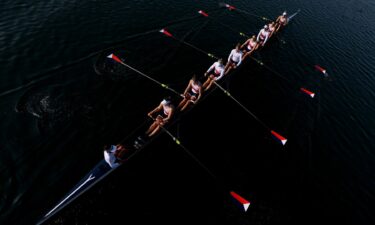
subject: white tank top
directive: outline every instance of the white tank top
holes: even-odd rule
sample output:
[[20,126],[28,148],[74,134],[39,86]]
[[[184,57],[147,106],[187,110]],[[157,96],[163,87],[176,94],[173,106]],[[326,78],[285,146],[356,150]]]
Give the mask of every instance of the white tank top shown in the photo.
[[255,47],[257,43],[255,42],[257,41],[250,40],[248,44],[248,49],[251,50]]
[[270,31],[267,31],[264,29],[261,30],[260,38],[264,40],[267,36],[268,38],[269,32]]
[[191,85],[192,91],[192,92],[198,94],[199,92],[200,87],[201,87],[200,83],[197,83],[197,84],[193,82],[192,83],[192,87]]
[[167,106],[167,101],[165,100],[164,99],[161,103],[163,107],[163,110],[164,114],[168,116],[171,111],[171,107],[169,106]]

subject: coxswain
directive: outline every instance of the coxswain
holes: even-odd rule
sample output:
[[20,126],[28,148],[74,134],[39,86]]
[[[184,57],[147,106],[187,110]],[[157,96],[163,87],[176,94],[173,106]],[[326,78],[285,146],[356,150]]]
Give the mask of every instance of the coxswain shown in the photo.
[[124,160],[123,158],[124,154],[128,152],[126,148],[122,145],[105,145],[104,148],[104,158],[105,160],[111,168],[115,168],[119,166]]
[[189,82],[189,83],[184,92],[182,95],[183,99],[180,103],[177,108],[181,111],[185,110],[187,106],[191,103],[196,104],[201,97],[202,90],[202,86],[201,82],[198,81],[195,75],[193,75],[193,76]]
[[214,82],[220,80],[223,76],[224,75],[225,67],[223,64],[223,59],[218,59],[218,61],[212,64],[209,68],[204,75],[205,77],[208,76],[207,80],[204,82],[203,87],[204,91],[206,91],[211,87]]

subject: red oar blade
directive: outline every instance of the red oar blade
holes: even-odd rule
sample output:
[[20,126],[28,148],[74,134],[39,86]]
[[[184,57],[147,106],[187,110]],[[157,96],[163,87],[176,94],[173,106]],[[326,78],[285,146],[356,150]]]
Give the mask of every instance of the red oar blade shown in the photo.
[[230,192],[230,193],[232,197],[236,200],[236,202],[240,203],[243,207],[245,212],[247,211],[250,205],[250,201],[247,200],[238,194],[233,191]]
[[162,30],[158,31],[169,37],[173,37],[173,35],[165,29],[160,29]]
[[117,55],[111,54],[106,57],[109,58],[110,58],[120,63],[122,63],[122,61],[116,56]]
[[230,10],[235,10],[236,8],[234,6],[227,4],[225,4],[225,7]]
[[274,138],[283,145],[285,145],[287,141],[287,139],[276,132],[272,130],[271,129],[271,133]]
[[324,74],[328,73],[325,71],[327,70],[318,65],[313,66],[316,68],[314,69],[316,69],[322,73]]
[[199,10],[198,13],[206,17],[210,16],[205,12],[203,10]]
[[312,98],[314,98],[315,94],[315,93],[308,90],[304,88],[300,88],[300,90],[304,93],[308,95]]

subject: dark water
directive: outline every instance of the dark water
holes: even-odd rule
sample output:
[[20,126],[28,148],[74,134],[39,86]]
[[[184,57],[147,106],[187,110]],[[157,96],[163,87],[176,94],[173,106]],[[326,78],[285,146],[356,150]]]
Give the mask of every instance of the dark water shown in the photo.
[[[289,83],[254,62],[247,63],[225,83],[225,87],[257,116],[289,139],[285,148],[272,141],[259,124],[218,90],[183,118],[179,125],[171,129],[194,154],[221,179],[253,202],[250,210],[244,214],[235,207],[217,183],[164,134],[150,146],[52,219],[48,224],[108,224],[117,221],[121,224],[315,224],[319,223],[352,224],[374,224],[375,218],[371,209],[374,202],[375,179],[374,175],[375,97],[374,86],[375,40],[375,3],[369,0],[353,1],[345,0],[307,1],[251,1],[234,1],[236,7],[273,19],[286,8],[290,13],[300,8],[301,12],[286,29],[256,56],[288,79]],[[236,33],[197,16],[196,11],[200,9],[212,12],[212,16],[240,31],[255,34],[264,23],[248,15],[217,10],[217,1],[177,1],[3,1],[0,13],[0,116],[1,120],[0,187],[0,224],[34,224],[86,173],[102,158],[102,144],[118,142],[144,121],[146,112],[153,108],[167,92],[147,80],[129,71],[121,77],[105,78],[95,73],[93,66],[101,50],[116,46],[128,63],[181,91],[192,73],[202,73],[212,62],[209,58],[154,31],[166,25],[178,36],[217,55],[225,57],[236,42],[243,41]],[[315,63],[328,69],[332,79],[326,80],[312,68]],[[315,99],[307,98],[297,90],[302,86],[317,92]]]

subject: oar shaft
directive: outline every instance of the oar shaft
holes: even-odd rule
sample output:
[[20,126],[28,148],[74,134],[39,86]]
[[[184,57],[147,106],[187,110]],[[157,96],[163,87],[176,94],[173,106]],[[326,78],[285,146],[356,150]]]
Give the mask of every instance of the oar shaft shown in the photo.
[[256,120],[266,129],[269,131],[271,130],[270,128],[253,113],[246,107],[234,97],[230,94],[230,92],[225,89],[215,81],[214,80],[214,84],[221,90],[229,97],[234,101],[249,114]]
[[272,21],[272,20],[263,16],[262,16],[252,13],[249,12],[241,9],[236,9],[237,11],[251,16],[256,17],[265,21]]
[[231,26],[221,22],[217,20],[214,20],[214,21],[223,26],[229,29],[235,33],[239,34],[239,35],[244,37],[249,38],[250,36],[233,28]]
[[262,121],[254,114],[247,108],[235,98],[226,90],[221,86],[215,82],[214,82],[217,87],[221,90],[228,96],[233,100],[240,106],[248,113],[257,121],[269,132],[270,132],[272,136],[276,138],[278,141],[284,145],[287,141],[287,139],[276,132],[270,129],[270,127],[268,126]]
[[232,188],[229,189],[229,186],[227,182],[218,177],[209,169],[193,154],[183,145],[181,143],[171,132],[162,126],[161,125],[162,130],[164,130],[176,143],[178,145],[204,170],[218,183],[225,192],[229,192],[232,197],[243,206],[245,213],[250,205],[250,201],[247,200],[235,192],[234,192]]
[[278,72],[273,69],[267,65],[265,64],[261,61],[250,55],[249,57],[253,60],[260,65],[264,67],[271,72],[277,76],[288,82],[288,83],[292,85],[294,83],[291,80],[282,75]]
[[135,68],[121,61],[120,60],[120,64],[121,64],[126,67],[134,71],[150,80],[169,90],[176,94],[176,95],[181,96],[181,94],[175,90],[171,88],[167,85],[162,83],[155,79],[147,75]]
[[161,29],[159,32],[163,33],[166,36],[174,39],[175,40],[188,46],[206,55],[209,57],[216,59],[218,59],[218,57],[213,54],[206,51],[191,44],[181,39],[176,37],[169,32],[169,31],[165,29]]
[[132,70],[145,77],[148,79],[152,80],[154,82],[160,84],[158,85],[162,85],[162,83],[147,75],[135,68],[123,62],[121,62],[119,63],[126,67]]
[[169,130],[162,126],[160,126],[162,130],[166,132],[173,140],[176,144],[182,148],[198,165],[206,171],[209,175],[215,179],[217,179],[217,176],[211,172],[211,170],[207,168],[204,164],[181,143],[179,139],[174,136]]
[[191,44],[187,42],[177,38],[173,36],[174,39],[181,42],[182,43],[202,53],[208,56],[209,57],[216,59],[220,59],[218,57],[213,54],[206,51]]

